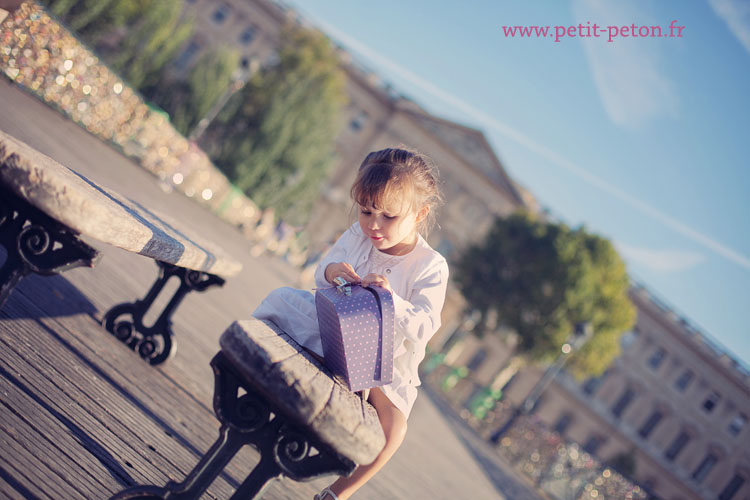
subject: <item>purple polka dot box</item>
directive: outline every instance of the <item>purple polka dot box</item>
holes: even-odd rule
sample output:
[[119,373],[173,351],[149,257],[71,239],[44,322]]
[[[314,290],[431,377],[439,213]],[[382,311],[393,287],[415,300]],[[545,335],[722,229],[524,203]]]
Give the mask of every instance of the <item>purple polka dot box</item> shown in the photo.
[[394,311],[393,299],[390,292],[380,287],[362,287],[358,285],[350,285],[350,296],[340,288],[317,289],[315,299],[325,363],[332,372],[342,378],[353,392],[388,384],[392,381],[393,371]]

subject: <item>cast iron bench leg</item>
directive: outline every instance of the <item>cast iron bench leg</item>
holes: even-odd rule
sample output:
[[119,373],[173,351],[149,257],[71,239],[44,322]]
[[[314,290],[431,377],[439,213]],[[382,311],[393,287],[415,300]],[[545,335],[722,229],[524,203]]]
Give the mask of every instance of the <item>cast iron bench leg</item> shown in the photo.
[[0,268],[0,308],[5,303],[15,286],[26,276],[33,272],[44,275],[57,274],[76,267],[84,266],[93,267],[100,258],[100,253],[85,243],[66,227],[48,216],[4,187],[0,187],[0,244],[5,250],[5,259]]
[[[160,364],[173,355],[177,349],[172,339],[171,319],[172,315],[187,293],[191,291],[201,292],[214,285],[222,286],[226,281],[218,276],[177,266],[163,262],[156,261],[160,269],[158,277],[145,297],[132,303],[122,303],[111,308],[103,317],[102,324],[110,332],[152,365]],[[143,321],[146,314],[167,282],[175,275],[180,281],[180,286],[152,326],[146,326]],[[121,319],[126,315],[131,319]]]
[[243,382],[222,353],[218,353],[211,362],[215,377],[214,410],[221,424],[220,436],[182,483],[168,482],[164,487],[148,486],[138,486],[127,489],[113,496],[110,500],[195,500],[200,498],[238,451],[244,446],[250,444],[261,453],[260,461],[235,492],[229,500],[258,499],[272,480],[282,475],[287,476],[296,481],[305,481],[329,474],[350,475],[357,465],[331,449],[282,416],[264,397],[252,390],[248,384]]

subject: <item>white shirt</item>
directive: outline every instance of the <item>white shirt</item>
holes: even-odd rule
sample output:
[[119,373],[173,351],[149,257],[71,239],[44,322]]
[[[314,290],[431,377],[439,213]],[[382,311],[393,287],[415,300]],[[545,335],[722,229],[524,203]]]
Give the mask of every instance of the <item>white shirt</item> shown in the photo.
[[395,311],[394,346],[394,370],[392,383],[381,387],[385,395],[408,417],[417,395],[416,387],[421,383],[418,374],[418,365],[424,359],[427,343],[441,325],[441,312],[445,298],[448,279],[448,267],[445,258],[436,251],[419,235],[415,248],[403,256],[392,256],[375,249],[357,222],[350,227],[337,241],[328,253],[318,264],[315,274],[315,280],[318,287],[330,286],[324,275],[327,265],[336,262],[348,262],[362,278],[369,273],[381,274],[387,277],[392,288]]

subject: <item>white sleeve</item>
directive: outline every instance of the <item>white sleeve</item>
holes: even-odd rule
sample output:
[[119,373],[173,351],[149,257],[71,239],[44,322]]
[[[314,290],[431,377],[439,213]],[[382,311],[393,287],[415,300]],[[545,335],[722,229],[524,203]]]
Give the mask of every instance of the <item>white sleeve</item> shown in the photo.
[[394,293],[393,296],[395,312],[395,326],[397,337],[401,335],[415,344],[426,344],[441,325],[441,313],[445,298],[448,279],[448,266],[444,260],[440,260],[423,272],[414,284],[408,301]]
[[355,245],[357,238],[354,228],[356,224],[351,226],[343,233],[324,257],[319,262],[314,273],[315,282],[317,287],[327,287],[332,285],[325,279],[325,269],[330,263],[337,262],[348,262],[348,257]]

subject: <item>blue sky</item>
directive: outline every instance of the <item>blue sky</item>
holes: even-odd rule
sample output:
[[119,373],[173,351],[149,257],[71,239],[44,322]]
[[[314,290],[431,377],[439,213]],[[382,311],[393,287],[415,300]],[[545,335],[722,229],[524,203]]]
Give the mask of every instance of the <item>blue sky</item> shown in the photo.
[[[750,314],[750,122],[750,3],[745,0],[571,1],[412,1],[346,2],[342,0],[311,0],[286,2],[352,52],[359,61],[434,114],[482,130],[510,175],[525,187],[558,218],[574,226],[581,225],[614,241],[634,277],[750,366],[750,330],[745,314]],[[681,37],[618,37],[607,43],[607,37],[543,38],[505,37],[502,26],[530,25],[553,26],[661,26],[664,34],[673,20],[683,28]]]

